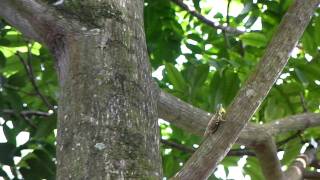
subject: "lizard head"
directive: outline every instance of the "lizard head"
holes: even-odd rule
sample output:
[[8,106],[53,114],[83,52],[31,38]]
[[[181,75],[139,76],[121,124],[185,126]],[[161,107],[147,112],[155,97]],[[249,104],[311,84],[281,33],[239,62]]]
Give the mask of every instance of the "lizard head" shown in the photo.
[[218,104],[217,107],[217,111],[215,112],[217,112],[219,116],[223,117],[225,115],[226,111],[225,109],[224,109],[222,104]]

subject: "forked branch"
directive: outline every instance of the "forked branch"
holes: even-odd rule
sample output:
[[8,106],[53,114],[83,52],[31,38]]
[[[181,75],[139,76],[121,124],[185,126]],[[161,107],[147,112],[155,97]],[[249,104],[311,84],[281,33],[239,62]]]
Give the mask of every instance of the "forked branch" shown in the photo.
[[285,66],[292,50],[296,45],[308,24],[316,8],[320,2],[320,0],[302,1],[297,0],[284,16],[278,28],[278,30],[273,37],[256,69],[239,92],[227,110],[226,117],[225,116],[226,121],[216,133],[206,138],[199,148],[192,156],[181,170],[176,174],[174,178],[179,179],[206,179],[210,176],[212,171],[216,168],[219,163],[225,156],[237,139],[240,133],[262,102],[275,82]]

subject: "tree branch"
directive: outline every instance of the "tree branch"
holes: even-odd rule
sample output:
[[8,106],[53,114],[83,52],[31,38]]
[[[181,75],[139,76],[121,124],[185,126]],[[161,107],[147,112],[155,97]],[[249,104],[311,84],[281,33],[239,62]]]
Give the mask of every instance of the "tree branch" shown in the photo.
[[[305,113],[296,115],[276,120],[268,124],[256,125],[249,123],[241,133],[237,143],[242,144],[254,148],[265,176],[268,177],[273,175],[276,177],[281,177],[281,171],[279,170],[280,164],[275,150],[275,146],[270,142],[273,138],[269,135],[275,136],[282,133],[286,133],[292,131],[301,131],[309,127],[320,126],[320,114],[310,113]],[[158,109],[160,118],[167,120],[171,123],[189,132],[202,136],[207,125],[212,115],[200,109],[194,107],[189,104],[184,102],[173,96],[164,92],[159,92],[160,96],[158,102]],[[276,172],[271,174],[267,172]]]
[[45,104],[48,108],[49,109],[53,110],[54,109],[52,105],[51,105],[47,99],[40,91],[35,81],[34,73],[33,70],[31,62],[31,56],[30,51],[31,51],[29,47],[28,48],[28,52],[27,63],[20,54],[19,52],[16,52],[16,54],[18,58],[22,64],[33,87],[37,95]]
[[273,139],[265,130],[264,132],[258,132],[261,133],[265,133],[265,140],[254,146],[254,150],[260,163],[263,174],[266,180],[267,179],[278,180],[282,180],[283,178],[283,174],[281,169],[281,165],[277,155],[277,147],[274,140]]
[[286,179],[295,180],[299,180],[303,178],[306,167],[310,165],[312,161],[316,158],[316,153],[318,149],[317,147],[309,146],[305,152],[297,157],[290,167],[285,171],[285,175]]
[[320,178],[320,173],[319,172],[305,171],[303,173],[303,178],[306,180],[319,180]]
[[77,24],[72,21],[66,21],[63,17],[61,13],[57,11],[52,7],[38,0],[0,0],[0,7],[4,7],[0,12],[0,17],[2,17],[13,26],[23,33],[26,37],[30,38],[50,46],[53,40],[60,34],[65,34],[66,30]]
[[243,34],[244,32],[240,30],[226,26],[221,25],[217,25],[213,22],[208,19],[196,11],[195,10],[191,10],[187,5],[182,2],[182,0],[170,0],[180,7],[186,11],[193,16],[197,18],[201,21],[209,26],[213,27],[213,28],[222,30],[230,34],[239,35],[239,34]]
[[23,116],[28,116],[26,117],[35,116],[40,116],[47,117],[52,115],[52,113],[45,112],[39,111],[23,111],[17,112],[13,110],[9,109],[4,109],[0,111],[2,112],[0,113],[9,114],[7,115],[12,115],[17,113]]
[[[189,104],[165,92],[161,91],[159,96],[158,105],[158,111],[159,117],[168,121],[172,124],[186,131],[196,135],[203,136],[206,127],[209,121],[212,116],[212,114],[204,111]],[[303,130],[310,127],[320,126],[320,114],[314,113],[304,113],[295,115],[276,120],[269,123],[261,125],[257,125],[250,123],[241,131],[240,136],[237,141],[238,144],[242,144],[253,147],[254,145],[259,143],[264,140],[264,136],[258,132],[267,131],[269,135],[275,136],[279,134],[286,133],[292,131],[296,131]]]
[[205,179],[209,177],[218,164],[224,157],[230,149],[232,145],[237,139],[241,131],[245,126],[251,117],[267,95],[269,91],[285,66],[292,50],[296,45],[309,22],[320,0],[302,1],[297,0],[283,18],[278,28],[278,32],[274,36],[267,48],[263,57],[258,65],[256,70],[247,81],[244,87],[243,86],[227,110],[225,123],[221,125],[214,135],[207,137],[197,150],[187,162],[181,170],[176,174],[174,178],[181,179]]
[[185,146],[181,144],[177,143],[173,141],[163,140],[165,139],[160,139],[160,141],[162,144],[172,148],[174,148],[186,153],[194,153],[195,151],[195,149],[187,146]]
[[[159,141],[164,145],[169,147],[174,148],[186,153],[193,153],[197,150],[194,148],[188,147],[186,146],[175,142],[162,139]],[[227,156],[245,156],[243,155],[251,156],[255,156],[255,153],[246,149],[233,149],[228,152]]]
[[[39,12],[39,10],[44,8],[37,3],[33,0],[30,0],[29,3],[23,2],[23,5],[16,5],[22,1],[11,0],[1,0],[0,2],[0,6],[6,8],[2,8],[0,12],[0,16],[2,17],[11,24],[16,27],[26,36],[30,38],[34,39],[38,41],[43,42],[43,40],[37,31],[37,29],[30,20],[30,19],[25,16],[27,13],[30,16],[34,17],[37,12]],[[25,11],[20,11],[20,8],[24,6],[25,7]],[[38,14],[38,15],[43,16],[42,14]]]
[[275,136],[275,135],[291,131],[297,131],[306,129],[310,127],[319,126],[320,124],[320,118],[319,114],[313,113],[303,113],[303,114],[292,116],[277,120],[264,125],[270,135]]

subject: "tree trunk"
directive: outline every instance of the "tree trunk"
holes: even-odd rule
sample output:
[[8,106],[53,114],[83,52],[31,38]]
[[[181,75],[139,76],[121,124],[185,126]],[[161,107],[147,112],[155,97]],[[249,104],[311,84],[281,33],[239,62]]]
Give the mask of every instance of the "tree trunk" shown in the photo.
[[146,46],[143,23],[143,0],[120,1],[116,0],[92,0],[90,1],[66,1],[61,10],[66,13],[80,20],[81,28],[62,34],[58,41],[53,41],[48,43],[58,61],[58,66],[60,85],[60,91],[57,144],[57,179],[126,179],[130,178],[145,179],[160,179],[162,175],[161,161],[159,149],[159,132],[157,124],[156,97],[152,91],[152,78]]

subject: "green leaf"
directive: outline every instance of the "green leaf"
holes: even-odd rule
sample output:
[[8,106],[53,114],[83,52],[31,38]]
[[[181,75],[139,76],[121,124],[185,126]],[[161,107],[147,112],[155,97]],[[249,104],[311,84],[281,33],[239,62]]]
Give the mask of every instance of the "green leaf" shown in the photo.
[[36,173],[38,172],[35,172],[29,168],[25,167],[21,167],[19,170],[19,171],[23,177],[24,179],[29,180],[41,180],[41,177]]
[[168,76],[168,78],[170,82],[176,90],[183,92],[186,88],[186,83],[182,75],[175,67],[175,66],[170,63],[166,63],[165,66],[166,71]]
[[191,33],[193,34],[189,34],[187,35],[188,39],[191,39],[195,41],[199,42],[203,41],[203,37],[202,39],[199,34]]
[[227,69],[227,70],[219,72],[215,72],[213,78],[211,79],[210,86],[210,92],[211,94],[209,95],[210,99],[210,103],[211,107],[209,108],[215,108],[218,104],[222,104],[225,106],[229,105],[229,104],[233,99],[238,91],[240,87],[240,80],[237,75],[237,74],[232,71]]
[[269,98],[267,102],[267,104],[264,111],[264,116],[266,121],[269,121],[282,117],[282,116],[284,113],[284,111],[282,107],[279,107],[279,103],[278,105],[276,101],[274,98]]
[[0,163],[6,165],[13,166],[14,164],[13,157],[15,152],[16,146],[10,143],[0,143]]
[[313,34],[314,35],[317,46],[320,46],[320,33],[318,31],[320,28],[320,17],[318,16],[316,17],[315,18],[315,27],[314,28],[315,30]]
[[249,19],[248,19],[244,25],[246,28],[250,28],[256,21],[258,18],[259,17],[255,15],[251,15]]
[[258,161],[256,158],[249,157],[248,159],[247,157],[247,163],[244,168],[243,168],[246,173],[246,174],[250,175],[251,179],[252,180],[260,180],[265,178],[263,177],[259,162]]
[[15,129],[13,129],[15,128],[11,129],[5,124],[1,125],[3,126],[3,131],[8,142],[12,144],[16,144],[16,139],[17,133]]
[[209,65],[207,64],[199,64],[201,65],[197,65],[195,70],[192,75],[191,80],[191,88],[192,96],[195,95],[195,94],[197,91],[203,84],[207,78],[208,77],[209,69]]
[[[312,37],[308,31],[305,31],[305,32],[302,38],[302,42],[303,46],[307,53],[313,56],[315,56],[316,55],[318,51],[317,49],[317,45],[315,41],[314,42],[314,37]],[[316,33],[318,33],[317,30]]]
[[0,169],[0,177],[3,177],[5,179],[10,179],[6,172],[1,168]]
[[248,14],[252,9],[253,4],[252,1],[247,1],[244,5],[243,9],[242,10],[239,15],[241,15]]
[[215,72],[212,78],[210,83],[209,94],[209,102],[211,107],[210,108],[211,112],[217,105],[218,104],[222,104],[222,94],[221,90],[222,84],[222,78],[220,76],[219,72]]
[[9,77],[8,82],[8,84],[18,87],[22,87],[26,85],[26,83],[30,80],[28,79],[27,79],[26,75],[24,75],[21,73],[17,73]]
[[[54,169],[50,169],[50,165],[49,167],[48,164],[50,162],[43,161],[46,159],[41,159],[35,154],[33,153],[28,156],[29,157],[23,158],[23,160],[29,167],[28,171],[25,171],[21,172],[23,176],[34,176],[38,178],[44,179],[48,179],[53,180],[55,175]],[[47,156],[46,158],[48,158]]]
[[6,63],[6,59],[3,53],[0,51],[0,68],[4,68]]
[[51,134],[53,133],[53,131],[56,127],[56,117],[49,117],[51,118],[41,119],[40,124],[39,124],[36,132],[34,136],[34,138],[40,139],[45,138]]
[[297,74],[298,79],[302,82],[303,86],[306,86],[304,87],[308,86],[309,82],[307,78],[303,72],[297,68],[294,69],[296,76]]
[[6,97],[11,107],[12,108],[18,111],[22,110],[23,107],[22,106],[23,103],[21,98],[19,94],[15,91],[5,91],[7,92]]
[[265,47],[267,44],[267,38],[263,34],[255,32],[248,32],[250,33],[246,33],[239,36],[240,40],[242,40],[242,41],[245,45],[252,46],[260,48],[261,47]]
[[52,158],[50,154],[44,150],[42,149],[37,149],[33,151],[34,154],[43,162],[44,162],[47,167],[47,168],[51,175],[54,175],[55,173],[56,167],[53,161],[52,162]]
[[237,74],[237,73],[234,72],[229,70],[226,70],[224,76],[225,74],[224,83],[225,83],[224,90],[224,103],[225,105],[229,105],[234,98],[236,94],[240,88],[240,80]]
[[282,161],[281,159],[282,164],[287,165],[291,163],[291,161],[295,159],[299,154],[301,146],[301,145],[298,139],[294,139],[296,140],[289,141],[286,145],[284,149],[285,151],[284,155]]
[[202,54],[204,50],[200,48],[200,47],[196,45],[190,44],[189,45],[187,42],[186,47],[192,51],[193,53],[198,54]]

